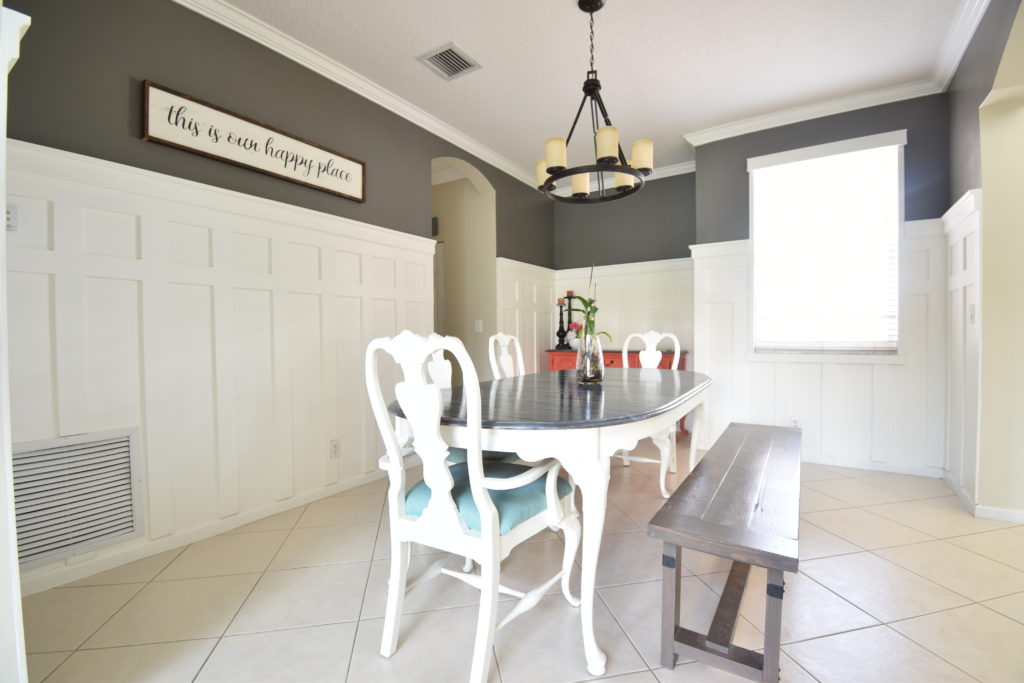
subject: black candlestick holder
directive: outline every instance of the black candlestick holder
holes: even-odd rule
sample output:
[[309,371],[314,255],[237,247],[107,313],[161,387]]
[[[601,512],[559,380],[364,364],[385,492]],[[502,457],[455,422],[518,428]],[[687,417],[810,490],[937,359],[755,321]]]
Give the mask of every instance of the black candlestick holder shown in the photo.
[[558,304],[559,310],[559,326],[556,335],[559,340],[554,350],[570,350],[571,348],[569,344],[564,341],[567,334],[563,319],[563,304]]

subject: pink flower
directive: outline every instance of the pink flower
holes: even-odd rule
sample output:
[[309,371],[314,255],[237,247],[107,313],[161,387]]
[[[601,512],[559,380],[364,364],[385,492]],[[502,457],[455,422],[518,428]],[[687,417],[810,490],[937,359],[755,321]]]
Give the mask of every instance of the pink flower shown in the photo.
[[582,324],[577,322],[571,322],[568,326],[569,332],[576,332],[582,329]]

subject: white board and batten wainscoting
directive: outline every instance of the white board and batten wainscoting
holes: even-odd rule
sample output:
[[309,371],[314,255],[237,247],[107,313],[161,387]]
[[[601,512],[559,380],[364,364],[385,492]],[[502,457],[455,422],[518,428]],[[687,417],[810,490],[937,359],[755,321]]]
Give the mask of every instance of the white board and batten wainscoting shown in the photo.
[[[407,328],[425,335],[433,328],[432,271],[434,241],[151,172],[16,141],[8,141],[8,203],[17,209],[17,229],[8,233],[8,285],[13,439],[14,443],[137,426],[142,458],[145,535],[95,552],[21,572],[27,594],[197,540],[378,477],[378,439],[365,397],[363,363],[368,340]],[[339,452],[332,458],[332,440],[338,440]]]
[[692,246],[694,265],[695,328],[694,369],[715,379],[707,403],[708,427],[699,446],[706,449],[730,422],[747,422],[801,427],[803,431],[803,461],[934,477],[943,476],[945,452],[946,276],[945,242],[941,219],[905,222],[900,242],[899,351],[895,356],[860,355],[850,356],[755,354],[752,350],[749,240]]

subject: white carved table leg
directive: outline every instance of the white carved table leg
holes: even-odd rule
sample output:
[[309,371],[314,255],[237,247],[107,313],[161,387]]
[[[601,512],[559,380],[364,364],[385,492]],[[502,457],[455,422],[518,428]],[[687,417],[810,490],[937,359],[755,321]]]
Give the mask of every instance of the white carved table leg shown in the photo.
[[573,477],[582,494],[583,524],[581,570],[581,621],[584,647],[588,672],[595,676],[603,676],[606,670],[606,656],[597,645],[594,629],[594,607],[596,575],[607,505],[607,495],[610,472],[610,454],[593,459],[588,463],[564,463]]

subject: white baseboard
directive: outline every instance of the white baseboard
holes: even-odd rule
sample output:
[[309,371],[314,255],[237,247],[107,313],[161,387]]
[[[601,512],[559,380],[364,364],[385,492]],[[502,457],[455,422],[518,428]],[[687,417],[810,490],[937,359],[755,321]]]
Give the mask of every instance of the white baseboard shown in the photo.
[[1008,509],[989,506],[977,505],[974,510],[974,516],[997,521],[1011,522],[1019,524],[1024,524],[1024,510],[1016,509]]

